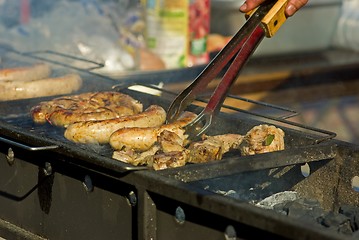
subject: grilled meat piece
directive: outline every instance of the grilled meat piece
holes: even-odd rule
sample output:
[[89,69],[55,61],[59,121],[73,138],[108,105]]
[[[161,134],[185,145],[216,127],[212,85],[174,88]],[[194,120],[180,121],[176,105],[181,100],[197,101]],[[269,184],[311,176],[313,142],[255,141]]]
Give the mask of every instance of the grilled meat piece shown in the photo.
[[35,80],[47,78],[49,77],[51,73],[51,69],[49,65],[44,63],[39,63],[32,66],[20,67],[1,69],[0,72],[0,82],[5,81],[20,81],[22,82]]
[[202,139],[204,140],[211,141],[221,141],[222,143],[223,153],[236,149],[238,149],[243,140],[244,137],[242,135],[236,134],[221,134],[223,135],[219,135],[211,136],[203,135]]
[[173,152],[183,151],[184,149],[184,139],[182,135],[180,136],[175,133],[170,131],[169,131],[166,130],[162,131],[158,137],[158,140],[157,140],[160,145],[162,150],[164,153]]
[[182,142],[185,142],[186,136],[184,136],[184,131],[182,128],[193,120],[197,115],[191,112],[184,112],[184,114],[176,121],[172,123],[163,125],[158,127],[136,128],[132,128],[128,127],[115,131],[111,136],[109,142],[113,149],[117,150],[126,149],[131,149],[137,151],[146,151],[157,142],[158,138],[162,132],[167,131],[174,133],[182,139]]
[[153,145],[150,149],[141,153],[139,153],[129,150],[131,151],[124,151],[122,150],[113,152],[112,158],[123,162],[131,164],[135,166],[142,165],[147,165],[152,166],[153,161],[153,157],[160,149],[161,148],[157,145]]
[[8,81],[0,82],[0,101],[16,100],[21,99],[25,99],[39,97],[51,96],[63,94],[68,94],[73,92],[79,90],[82,85],[82,80],[80,76],[76,74],[68,74],[63,76],[51,78],[47,78],[28,81]]
[[221,135],[211,136],[203,135],[203,141],[197,142],[193,142],[189,147],[189,152],[190,150],[189,156],[187,161],[193,163],[202,163],[212,161],[221,160],[223,155],[229,151],[234,149],[238,149],[243,140],[243,136],[238,134],[225,134]]
[[188,157],[188,150],[185,150],[181,151],[175,151],[157,154],[156,153],[153,157],[153,161],[152,166],[155,170],[161,170],[165,169],[170,168],[180,167],[185,165]]
[[112,92],[93,92],[76,95],[57,98],[50,101],[42,102],[38,105],[33,107],[31,110],[31,116],[36,123],[44,123],[48,121],[52,124],[58,126],[66,126],[72,123],[84,121],[103,120],[107,119],[118,118],[122,116],[126,116],[142,112],[143,108],[142,104],[128,95],[122,93],[110,91]]
[[262,153],[272,152],[275,151],[284,150],[285,146],[284,141],[284,134],[283,130],[274,126],[266,125],[259,125],[254,127],[245,135],[244,140],[240,147],[242,155],[252,155]]
[[183,146],[183,139],[175,133],[170,131],[164,130],[159,135],[156,142],[149,148],[144,151],[140,152],[127,148],[120,150],[114,151],[113,158],[136,166],[139,165],[147,165],[150,167],[152,166],[155,170],[164,169],[170,167],[177,167],[185,165],[187,157],[187,150]]
[[157,127],[162,126],[166,119],[166,114],[165,110],[161,107],[156,105],[151,105],[144,111],[140,113],[128,116],[122,116],[122,117],[105,120],[79,122],[71,124],[66,128],[64,135],[68,140],[79,143],[97,143],[102,144],[109,143],[110,137],[114,132],[122,128],[143,127]]
[[187,161],[191,163],[202,163],[211,161],[220,160],[222,159],[223,151],[223,142],[213,139],[210,141],[193,142],[189,147],[189,155]]

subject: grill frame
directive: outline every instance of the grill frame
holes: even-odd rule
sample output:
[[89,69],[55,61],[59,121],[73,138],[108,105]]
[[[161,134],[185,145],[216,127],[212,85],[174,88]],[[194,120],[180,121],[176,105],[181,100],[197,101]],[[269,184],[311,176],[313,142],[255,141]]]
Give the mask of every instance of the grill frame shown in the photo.
[[[309,197],[317,196],[328,191],[321,189],[316,193],[311,186],[318,186],[317,179],[336,171],[329,185],[338,192],[349,192],[348,182],[358,169],[355,164],[359,151],[358,146],[331,139],[333,133],[295,124],[284,128],[289,148],[282,152],[247,157],[241,162],[229,157],[220,162],[200,165],[190,165],[176,169],[171,169],[158,172],[141,168],[132,168],[127,165],[97,154],[89,154],[88,149],[79,149],[77,145],[64,141],[44,137],[35,132],[24,132],[22,127],[9,124],[8,119],[0,121],[0,136],[10,141],[1,143],[0,158],[1,169],[11,170],[9,175],[2,174],[1,182],[11,182],[10,187],[0,191],[0,204],[8,207],[6,211],[0,211],[0,234],[5,237],[34,239],[51,238],[63,239],[78,237],[94,238],[100,235],[109,239],[123,236],[134,239],[179,239],[196,236],[203,238],[214,239],[224,236],[226,227],[231,226],[235,229],[239,238],[250,238],[255,239],[264,234],[267,238],[314,239],[345,239],[346,237],[309,224],[256,207],[247,202],[218,194],[212,188],[207,189],[203,186],[224,178],[234,179],[233,176],[247,175],[248,181],[254,184],[258,181],[255,176],[268,174],[268,172],[279,168],[272,165],[278,157],[298,155],[297,159],[284,163],[280,170],[290,166],[297,170],[295,175],[291,177],[293,182],[288,182],[288,177],[284,173],[277,179],[273,179],[273,184],[277,185],[276,190],[294,189]],[[281,124],[292,124],[284,119],[253,115],[249,119],[246,112],[237,119],[243,127],[243,133],[252,126],[262,123],[257,117]],[[359,202],[357,194],[351,192],[346,200],[343,196],[333,196],[323,203],[327,209],[334,209],[342,203],[355,204]],[[114,81],[106,77],[98,76],[86,71],[78,70],[95,84],[101,78],[103,89],[111,89]],[[314,171],[307,179],[301,176],[298,169],[303,162],[311,163]],[[39,151],[29,151],[13,143],[18,143],[37,147],[56,146],[58,147]],[[119,226],[120,232],[112,231],[103,224],[96,223],[83,217],[87,215],[113,226]],[[185,213],[185,222],[180,224],[176,220],[176,210],[179,206]],[[124,214],[125,218],[108,219],[111,213]],[[250,166],[251,161],[270,159],[257,166]],[[220,117],[233,122],[233,117],[221,112]],[[19,208],[31,217],[19,218]],[[77,229],[75,220],[82,219],[83,227]],[[9,148],[14,153],[15,161],[11,164]],[[121,204],[112,206],[110,199],[115,199]],[[25,108],[29,107],[40,99],[31,100]],[[57,229],[55,225],[63,223],[64,229]],[[70,202],[76,203],[71,207],[63,207]],[[295,127],[312,132],[297,131]],[[153,96],[146,95],[151,101],[155,101]],[[319,159],[311,158],[311,151]],[[20,195],[16,193],[19,189],[23,190]],[[324,134],[324,138],[313,133]],[[300,156],[307,151],[310,155]],[[13,101],[15,107],[20,101]],[[64,195],[67,190],[72,194]],[[90,88],[98,87],[90,84]],[[65,219],[58,218],[61,214]],[[221,223],[216,225],[213,221]],[[64,219],[68,220],[67,226]]]

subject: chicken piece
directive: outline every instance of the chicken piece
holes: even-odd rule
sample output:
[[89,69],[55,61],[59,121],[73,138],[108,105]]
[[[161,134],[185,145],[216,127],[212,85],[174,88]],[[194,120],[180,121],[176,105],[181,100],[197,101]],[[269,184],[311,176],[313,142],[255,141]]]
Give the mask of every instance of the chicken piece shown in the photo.
[[188,149],[189,151],[189,155],[187,161],[193,163],[201,163],[213,161],[222,159],[223,151],[223,142],[219,140],[215,139],[210,139],[208,140],[201,141],[199,142],[195,142],[191,143]]
[[175,133],[170,131],[164,130],[164,131],[160,133],[157,140],[160,145],[163,152],[165,153],[170,152],[174,152],[183,151],[184,149],[184,140],[182,136],[179,136]]
[[183,127],[192,121],[197,115],[191,112],[184,112],[178,120],[172,123],[159,126],[155,127],[140,127],[136,128],[128,127],[119,129],[111,134],[109,142],[111,146],[114,150],[120,150],[125,148],[134,150],[139,152],[146,151],[156,143],[160,134],[165,131],[169,131],[174,133],[181,138],[185,143],[187,136]]
[[123,162],[133,164],[131,163],[135,160],[134,159],[137,155],[136,156],[133,152],[131,153],[132,152],[118,151],[114,151],[112,157],[112,158],[120,161]]
[[203,135],[202,139],[211,141],[214,140],[218,140],[222,142],[223,144],[223,150],[222,148],[223,153],[236,149],[238,149],[243,140],[244,137],[242,135],[238,134],[223,134],[221,135],[217,135],[213,136]]
[[188,157],[188,150],[185,150],[181,151],[176,151],[164,153],[157,154],[153,156],[153,163],[152,167],[156,170],[163,170],[163,169],[179,167],[184,166]]
[[125,151],[121,150],[113,152],[112,158],[123,162],[131,164],[135,166],[142,165],[147,165],[152,166],[153,159],[152,158],[160,149],[159,145],[155,145],[146,151],[139,153],[137,153],[133,151]]
[[224,135],[209,136],[205,135],[202,137],[203,141],[199,142],[193,142],[189,148],[190,152],[188,162],[196,163],[200,163],[212,161],[221,160],[223,155],[229,151],[234,149],[238,149],[243,140],[243,136],[238,134],[222,134]]
[[245,135],[244,140],[240,147],[240,152],[241,150],[242,155],[252,155],[262,153],[272,152],[275,151],[284,150],[285,146],[284,141],[284,134],[283,130],[274,126],[266,125],[259,125],[254,127]]

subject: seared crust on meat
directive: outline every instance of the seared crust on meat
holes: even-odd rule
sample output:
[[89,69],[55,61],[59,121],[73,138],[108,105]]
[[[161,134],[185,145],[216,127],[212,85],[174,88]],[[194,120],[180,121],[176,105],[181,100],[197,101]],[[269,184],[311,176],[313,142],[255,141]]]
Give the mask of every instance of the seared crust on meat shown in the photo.
[[133,127],[156,127],[160,126],[165,122],[166,118],[166,114],[165,110],[161,107],[156,105],[152,105],[144,111],[140,113],[136,114],[112,119],[96,121],[87,121],[74,123],[69,125],[66,130],[64,136],[69,140],[74,142],[83,143],[98,143],[103,144],[109,142],[111,134],[117,130],[122,128]]
[[[239,150],[246,155],[253,154],[276,151],[284,149],[284,133],[281,129],[274,126],[260,125],[252,128],[245,136],[238,134],[226,134],[211,136],[203,135],[202,141],[192,142],[188,148],[185,148],[183,139],[173,131],[164,130],[157,136],[157,140],[152,140],[155,141],[150,148],[142,152],[135,151],[130,148],[126,148],[114,151],[113,158],[134,165],[146,165],[156,170],[162,170],[167,168],[171,168],[183,166],[187,163],[204,163],[212,161],[217,161],[222,159],[224,154],[232,150]],[[133,130],[132,134],[137,134]],[[141,131],[140,127],[137,131]],[[155,137],[150,138],[155,139]]]
[[72,123],[84,121],[102,120],[115,118],[135,114],[142,112],[143,108],[142,104],[128,95],[118,92],[111,91],[107,92],[93,92],[76,95],[57,98],[50,101],[42,102],[31,109],[31,113],[33,120],[37,123],[44,123],[47,121],[56,126],[66,126]]
[[197,115],[192,112],[184,112],[182,116],[176,121],[172,123],[163,125],[159,127],[136,128],[132,128],[128,127],[115,131],[111,136],[109,142],[113,149],[120,150],[124,148],[129,149],[136,151],[146,151],[152,146],[153,146],[162,132],[167,131],[172,132],[179,136],[184,142],[185,139],[183,127],[189,123],[194,120]]
[[285,146],[284,141],[284,134],[283,130],[274,126],[265,124],[263,125],[259,125],[254,127],[245,135],[244,140],[240,147],[242,155],[252,155],[262,153],[272,152],[275,151],[284,150]]

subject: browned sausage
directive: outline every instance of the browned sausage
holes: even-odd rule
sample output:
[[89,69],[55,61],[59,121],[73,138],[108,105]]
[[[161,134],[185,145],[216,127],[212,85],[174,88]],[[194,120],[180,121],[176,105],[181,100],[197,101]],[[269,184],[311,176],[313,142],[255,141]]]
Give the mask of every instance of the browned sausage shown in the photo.
[[38,97],[51,96],[62,94],[68,94],[79,89],[82,85],[82,81],[80,76],[76,74],[70,74],[60,77],[27,81],[12,81],[0,82],[0,101],[14,100],[21,99],[25,99]]
[[50,66],[44,63],[40,63],[32,66],[23,67],[19,67],[2,69],[0,71],[0,81],[29,81],[41,79],[49,77],[51,73],[51,69]]
[[152,105],[144,111],[138,114],[128,116],[118,117],[120,118],[98,121],[89,121],[74,123],[69,125],[65,132],[64,136],[69,140],[74,142],[85,143],[97,143],[101,144],[108,143],[112,133],[119,129],[129,127],[156,127],[160,126],[164,123],[166,118],[166,114],[165,110],[161,107],[156,105]]
[[185,112],[178,120],[170,124],[166,124],[160,127],[134,128],[128,128],[120,129],[114,132],[111,136],[109,142],[113,149],[120,150],[124,148],[131,149],[137,151],[146,151],[157,141],[157,137],[165,130],[175,133],[183,138],[184,131],[182,128],[193,120],[197,115],[191,112]]
[[35,122],[40,123],[44,123],[48,121],[52,124],[58,126],[66,126],[72,123],[83,121],[89,121],[110,119],[135,114],[142,112],[143,108],[142,104],[128,95],[117,92],[103,92],[87,93],[76,95],[57,98],[51,101],[43,102],[31,109],[31,114]]

